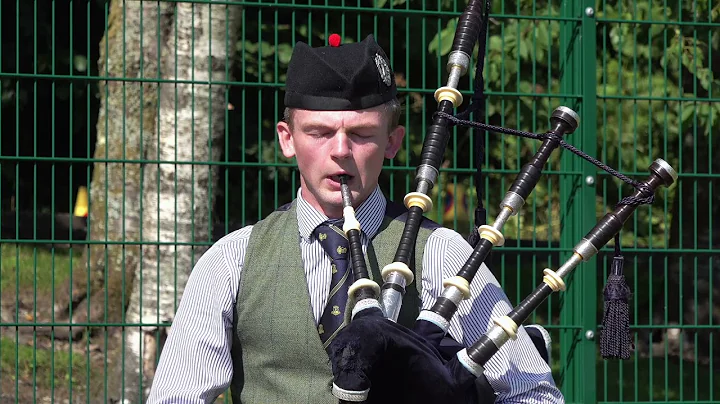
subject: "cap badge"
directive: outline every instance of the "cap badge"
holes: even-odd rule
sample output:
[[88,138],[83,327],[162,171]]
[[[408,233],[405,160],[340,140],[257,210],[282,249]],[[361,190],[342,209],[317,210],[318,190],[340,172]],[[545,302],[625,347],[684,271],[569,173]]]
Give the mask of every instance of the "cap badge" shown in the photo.
[[381,78],[385,85],[390,86],[391,84],[390,70],[389,66],[383,57],[378,53],[376,53],[375,58],[375,62],[379,72]]

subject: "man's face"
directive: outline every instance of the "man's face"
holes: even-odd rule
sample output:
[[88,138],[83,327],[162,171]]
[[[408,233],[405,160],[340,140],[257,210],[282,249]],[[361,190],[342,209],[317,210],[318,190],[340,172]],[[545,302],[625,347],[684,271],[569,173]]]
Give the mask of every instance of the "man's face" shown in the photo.
[[301,185],[304,199],[329,217],[342,217],[342,200],[339,175],[346,173],[349,177],[348,184],[353,196],[353,203],[356,207],[367,198],[377,185],[384,159],[394,158],[401,144],[405,131],[402,125],[389,132],[389,117],[382,106],[358,111],[319,111],[295,110],[292,116],[292,129],[287,122],[278,122],[277,129],[280,143],[284,156],[296,158],[301,177]]

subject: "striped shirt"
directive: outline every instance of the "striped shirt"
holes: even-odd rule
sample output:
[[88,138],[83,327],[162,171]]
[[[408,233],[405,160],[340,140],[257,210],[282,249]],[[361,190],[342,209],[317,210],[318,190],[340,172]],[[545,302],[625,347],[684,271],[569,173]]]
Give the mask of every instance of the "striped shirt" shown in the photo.
[[[190,276],[161,354],[148,401],[151,404],[188,403],[210,403],[229,387],[234,372],[230,355],[233,330],[233,313],[240,282],[245,253],[252,226],[247,226],[221,238],[199,259]],[[517,340],[507,342],[485,366],[485,375],[497,394],[497,403],[563,403],[563,397],[555,384],[549,367],[540,356],[527,334],[521,326]],[[451,322],[450,335],[467,346],[478,340],[489,329],[493,318],[507,314],[513,308],[497,281],[484,263],[471,284],[472,298],[462,302]],[[422,263],[422,307],[430,308],[443,289],[442,280],[454,275],[472,253],[472,248],[460,234],[447,228],[438,228],[428,238]],[[299,189],[297,195],[297,212],[299,228],[299,241],[314,317],[319,322],[328,294],[331,277],[330,262],[320,244],[311,237],[315,227],[329,219],[304,200]],[[378,230],[382,222],[387,201],[378,187],[369,198],[357,208],[356,215],[363,232],[363,249]]]

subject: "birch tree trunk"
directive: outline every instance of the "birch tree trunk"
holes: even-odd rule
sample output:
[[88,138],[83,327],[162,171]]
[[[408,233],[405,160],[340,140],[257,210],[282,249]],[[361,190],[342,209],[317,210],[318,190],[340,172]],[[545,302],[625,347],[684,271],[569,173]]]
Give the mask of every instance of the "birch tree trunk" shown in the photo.
[[[131,292],[135,268],[140,259],[140,216],[137,207],[140,203],[141,160],[144,153],[143,139],[156,131],[157,83],[132,81],[139,78],[155,78],[158,74],[158,48],[164,39],[158,21],[162,22],[169,7],[165,3],[113,0],[109,7],[107,31],[100,43],[99,72],[115,80],[102,81],[98,83],[101,99],[97,129],[96,148],[94,158],[102,161],[95,163],[90,188],[90,210],[88,216],[89,239],[95,242],[86,251],[86,256],[74,269],[72,278],[64,286],[67,290],[58,292],[54,310],[58,319],[71,318],[73,323],[120,322]],[[67,338],[70,334],[75,338],[87,328],[81,326],[70,329],[56,328],[54,337]],[[125,160],[129,162],[105,162],[101,160]]]
[[163,336],[154,324],[171,322],[192,268],[206,248],[192,244],[212,240],[210,215],[217,182],[218,166],[205,164],[219,160],[225,131],[224,119],[227,103],[224,85],[204,83],[229,80],[241,9],[237,6],[178,3],[175,10],[175,26],[171,27],[171,37],[163,51],[162,77],[171,81],[192,81],[200,84],[162,83],[160,92],[157,137],[145,145],[148,159],[159,160],[161,164],[148,164],[144,170],[142,186],[142,237],[143,241],[142,254],[127,313],[127,322],[152,325],[127,328],[124,376],[124,399],[145,401],[150,387]]

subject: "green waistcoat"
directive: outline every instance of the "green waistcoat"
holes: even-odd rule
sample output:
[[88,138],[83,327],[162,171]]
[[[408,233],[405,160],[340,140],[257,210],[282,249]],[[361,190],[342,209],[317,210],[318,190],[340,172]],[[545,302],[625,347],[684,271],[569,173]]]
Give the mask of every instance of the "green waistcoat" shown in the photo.
[[[232,356],[234,371],[231,387],[233,403],[288,403],[337,404],[338,400],[331,395],[332,375],[328,357],[322,346],[313,317],[299,243],[299,231],[294,201],[253,226],[246,254],[235,311]],[[382,285],[380,269],[392,262],[404,227],[405,208],[389,201],[383,222],[374,238],[370,241],[365,259],[372,279]],[[424,247],[428,237],[437,225],[425,219],[418,234],[414,258],[410,259],[416,278],[405,294],[398,322],[407,326],[413,324],[419,312],[422,262]]]

